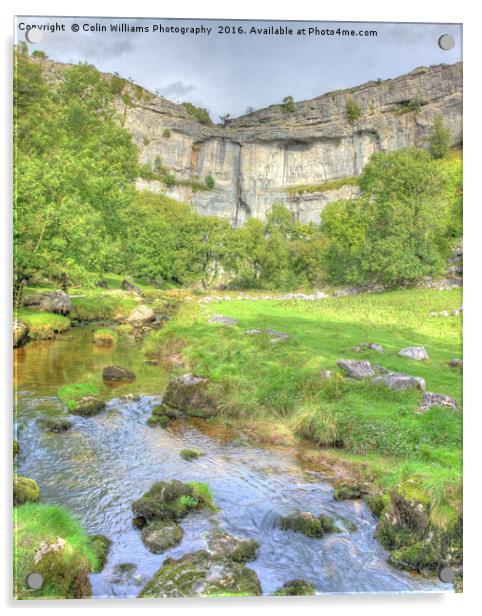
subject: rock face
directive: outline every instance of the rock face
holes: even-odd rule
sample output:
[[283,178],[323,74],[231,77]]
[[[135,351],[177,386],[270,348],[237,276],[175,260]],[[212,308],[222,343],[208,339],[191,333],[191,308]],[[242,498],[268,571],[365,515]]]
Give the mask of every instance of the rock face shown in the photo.
[[178,545],[182,540],[184,532],[182,528],[174,522],[165,520],[156,520],[143,528],[141,532],[141,538],[146,547],[153,553],[159,554],[174,546]]
[[[425,145],[430,121],[437,114],[441,114],[451,133],[453,143],[460,142],[462,131],[462,63],[417,69],[398,78],[363,84],[355,88],[326,94],[310,100],[297,102],[293,112],[287,114],[279,104],[227,121],[226,126],[202,126],[180,106],[153,95],[148,103],[127,108],[125,122],[140,150],[142,162],[152,164],[157,155],[178,180],[202,182],[210,174],[216,182],[213,190],[192,191],[189,187],[175,186],[167,191],[168,196],[190,202],[199,213],[227,218],[234,224],[241,224],[249,217],[264,218],[274,203],[284,203],[293,211],[293,215],[303,221],[318,220],[320,212],[329,201],[352,196],[357,193],[357,187],[349,183],[323,188],[326,181],[359,175],[373,152],[394,150],[413,145]],[[361,108],[361,117],[351,124],[346,118],[346,104],[350,98]],[[141,181],[138,186],[160,192],[165,187],[159,182]],[[421,101],[417,110],[409,111],[407,106],[410,101]],[[163,135],[166,127],[171,131],[168,139]]]
[[37,310],[65,315],[69,314],[72,308],[72,302],[68,294],[60,290],[43,293],[34,295],[26,296],[23,301],[24,306],[28,306]]
[[[141,163],[152,165],[158,156],[170,174],[183,183],[167,188],[159,181],[138,179],[138,188],[165,193],[172,198],[188,202],[198,213],[226,218],[234,225],[240,225],[250,217],[264,219],[274,203],[284,203],[301,222],[318,221],[320,213],[328,202],[357,195],[358,189],[352,181],[326,185],[329,181],[358,176],[373,152],[397,150],[404,147],[426,145],[430,122],[435,115],[441,114],[455,144],[460,143],[462,134],[462,62],[456,64],[421,67],[394,79],[371,81],[353,88],[327,93],[310,100],[296,102],[292,112],[286,112],[281,105],[273,105],[228,121],[225,125],[203,125],[193,118],[184,107],[150,93],[139,102],[133,89],[126,91],[133,101],[126,107],[120,96],[117,103],[119,112],[139,149]],[[45,59],[41,64],[48,78],[54,79],[64,66]],[[350,123],[347,118],[346,105],[351,98],[361,109],[361,117]],[[214,189],[194,191],[188,183],[202,184],[209,175],[215,179]]]

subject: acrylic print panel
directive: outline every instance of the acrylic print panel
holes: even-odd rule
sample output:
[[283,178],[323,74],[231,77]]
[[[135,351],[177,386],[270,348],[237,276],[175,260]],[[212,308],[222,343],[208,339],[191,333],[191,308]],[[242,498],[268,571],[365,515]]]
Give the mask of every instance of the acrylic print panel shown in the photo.
[[461,25],[451,24],[285,22],[46,17],[16,17],[14,107],[15,146],[14,301],[15,414],[14,419],[14,596],[19,599],[227,596],[453,592],[462,590],[461,472],[462,102]]

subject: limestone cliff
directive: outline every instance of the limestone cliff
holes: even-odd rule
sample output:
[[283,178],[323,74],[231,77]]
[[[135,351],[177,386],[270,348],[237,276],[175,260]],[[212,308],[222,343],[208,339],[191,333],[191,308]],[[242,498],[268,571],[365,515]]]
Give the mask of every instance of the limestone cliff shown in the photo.
[[[350,89],[328,93],[313,99],[295,103],[292,111],[285,111],[282,105],[274,105],[229,121],[224,125],[204,125],[195,120],[182,106],[152,94],[138,98],[132,96],[130,104],[119,103],[124,122],[139,147],[141,162],[153,164],[157,157],[178,182],[168,190],[161,182],[140,180],[139,187],[164,192],[175,198],[189,202],[199,213],[227,218],[234,224],[241,224],[250,216],[262,219],[274,203],[281,202],[288,205],[301,221],[319,220],[319,215],[327,201],[356,194],[358,186],[342,179],[359,175],[373,152],[394,150],[413,145],[426,146],[428,126],[434,115],[442,113],[446,127],[450,129],[453,144],[460,143],[462,138],[462,63],[418,68],[407,74],[393,79],[372,81]],[[203,182],[209,174],[216,180],[213,190],[192,191],[192,182]],[[355,102],[359,117],[350,122],[347,117],[347,101]]]

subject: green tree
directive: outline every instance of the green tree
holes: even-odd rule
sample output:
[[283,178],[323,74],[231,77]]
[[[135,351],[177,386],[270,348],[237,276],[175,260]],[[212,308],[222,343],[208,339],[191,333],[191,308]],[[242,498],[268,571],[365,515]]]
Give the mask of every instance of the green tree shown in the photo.
[[432,119],[429,130],[428,139],[429,150],[433,158],[438,159],[442,159],[448,152],[451,142],[451,134],[444,124],[443,117],[441,114],[437,114]]

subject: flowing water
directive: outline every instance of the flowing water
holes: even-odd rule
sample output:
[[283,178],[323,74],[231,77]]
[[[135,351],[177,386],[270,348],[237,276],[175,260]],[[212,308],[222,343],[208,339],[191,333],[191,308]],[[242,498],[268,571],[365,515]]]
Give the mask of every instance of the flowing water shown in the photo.
[[[219,527],[236,536],[256,539],[261,546],[256,560],[247,564],[258,573],[264,594],[270,594],[288,580],[301,578],[314,584],[318,593],[428,592],[449,590],[448,586],[434,580],[396,570],[387,563],[387,553],[374,538],[376,520],[362,501],[333,501],[333,487],[323,474],[305,469],[289,450],[265,449],[254,446],[235,446],[227,433],[207,428],[202,422],[175,421],[166,429],[148,427],[146,421],[154,405],[159,404],[168,376],[160,366],[146,364],[141,344],[121,338],[116,348],[100,350],[92,344],[92,328],[79,327],[49,342],[35,342],[15,351],[17,396],[16,405],[17,434],[21,449],[18,459],[18,473],[37,480],[41,489],[43,502],[62,504],[76,514],[89,534],[103,534],[113,540],[106,566],[101,573],[91,575],[94,597],[135,597],[167,556],[177,557],[205,546],[204,536],[210,528]],[[138,498],[157,480],[206,481],[212,489],[219,512],[191,514],[180,523],[185,531],[182,543],[160,555],[151,554],[143,545],[139,532],[132,524],[131,502]],[[40,430],[35,420],[39,414],[60,411],[56,393],[59,386],[74,382],[96,383],[110,400],[104,413],[91,418],[73,417],[73,427],[65,433],[48,433]],[[276,519],[297,509],[330,515],[343,532],[316,539],[276,528]],[[102,367],[116,363],[135,372],[137,380],[112,390],[101,384]],[[178,454],[184,448],[194,448],[205,452],[205,456],[192,462],[184,461]]]

